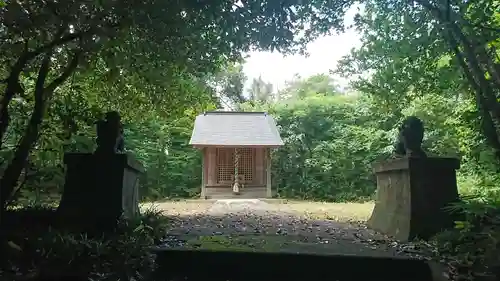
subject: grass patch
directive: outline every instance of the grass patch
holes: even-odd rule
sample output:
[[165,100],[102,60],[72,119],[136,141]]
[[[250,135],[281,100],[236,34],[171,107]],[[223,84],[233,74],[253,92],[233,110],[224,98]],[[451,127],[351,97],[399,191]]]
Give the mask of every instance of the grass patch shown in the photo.
[[[325,220],[332,220],[342,222],[366,222],[370,216],[373,210],[374,202],[354,203],[342,203],[320,202],[292,200],[276,199],[263,199],[262,201],[269,203],[282,210],[291,211],[299,216],[304,216],[312,219]],[[163,214],[169,216],[171,215],[176,216],[201,215],[205,213],[211,207],[215,200],[209,200],[194,199],[190,200],[161,201],[157,202],[147,202],[142,204],[142,208],[148,208],[152,206],[163,211]]]
[[141,209],[155,208],[162,211],[163,215],[170,216],[176,216],[199,215],[205,213],[211,206],[214,202],[214,201],[194,199],[191,200],[186,200],[165,201],[149,202],[145,202],[141,204]]
[[321,202],[299,201],[288,201],[284,202],[278,202],[278,204],[284,204],[289,209],[296,213],[312,219],[325,220],[332,220],[342,222],[366,222],[370,217],[374,207],[374,202],[356,203],[339,203]]

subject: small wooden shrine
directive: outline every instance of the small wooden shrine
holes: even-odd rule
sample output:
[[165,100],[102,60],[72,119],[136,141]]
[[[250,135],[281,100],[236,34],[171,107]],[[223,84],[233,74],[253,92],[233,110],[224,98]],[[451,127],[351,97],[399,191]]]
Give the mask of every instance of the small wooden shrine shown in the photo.
[[222,111],[211,111],[200,115],[196,118],[190,144],[202,151],[203,155],[203,164],[201,194],[201,198],[208,199],[233,198],[272,198],[271,175],[271,162],[270,155],[271,149],[279,147],[283,145],[273,117],[264,112],[244,112]]

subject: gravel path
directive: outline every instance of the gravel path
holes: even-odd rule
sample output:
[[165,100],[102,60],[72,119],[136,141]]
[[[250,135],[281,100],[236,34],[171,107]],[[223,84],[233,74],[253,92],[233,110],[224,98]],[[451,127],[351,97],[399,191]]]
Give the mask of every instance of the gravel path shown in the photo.
[[424,251],[419,249],[415,245],[398,243],[383,235],[372,230],[361,224],[346,223],[329,220],[323,220],[309,219],[288,208],[286,204],[271,204],[255,199],[232,199],[230,200],[219,200],[205,206],[203,211],[195,213],[180,213],[172,218],[173,222],[164,243],[164,247],[180,247],[241,249],[246,250],[251,249],[269,251],[301,252],[327,254],[348,254],[378,256],[406,256],[421,257],[425,256]]

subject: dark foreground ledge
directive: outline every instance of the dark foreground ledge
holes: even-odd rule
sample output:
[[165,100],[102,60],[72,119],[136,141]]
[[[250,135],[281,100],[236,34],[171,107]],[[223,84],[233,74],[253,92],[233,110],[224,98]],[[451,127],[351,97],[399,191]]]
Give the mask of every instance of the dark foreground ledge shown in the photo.
[[417,281],[433,281],[441,280],[428,263],[422,260],[402,258],[350,256],[342,255],[319,255],[284,253],[212,251],[202,250],[178,250],[157,248],[153,250],[157,256],[158,269],[157,274],[158,280],[225,280],[232,281],[247,280],[258,281],[267,280],[271,281],[284,280],[306,280],[310,281],[319,280],[352,280]]

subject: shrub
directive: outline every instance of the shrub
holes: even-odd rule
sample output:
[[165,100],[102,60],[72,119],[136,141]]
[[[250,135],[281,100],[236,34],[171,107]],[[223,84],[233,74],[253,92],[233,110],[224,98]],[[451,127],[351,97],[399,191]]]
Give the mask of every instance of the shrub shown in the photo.
[[151,209],[143,212],[139,217],[129,220],[121,219],[115,232],[98,237],[91,237],[84,234],[69,233],[49,227],[32,231],[24,232],[23,236],[19,237],[20,233],[16,232],[16,237],[10,237],[21,247],[22,252],[11,260],[10,273],[19,274],[34,274],[49,280],[65,277],[76,278],[76,280],[144,280],[155,268],[154,258],[148,248],[158,243],[164,237],[167,220],[157,210]]
[[460,212],[465,215],[463,221],[457,221],[455,229],[441,233],[436,238],[438,255],[449,260],[450,268],[452,276],[460,277],[460,280],[498,280],[498,275],[500,268],[500,201],[470,196],[460,202],[450,206],[449,210],[455,212]]

